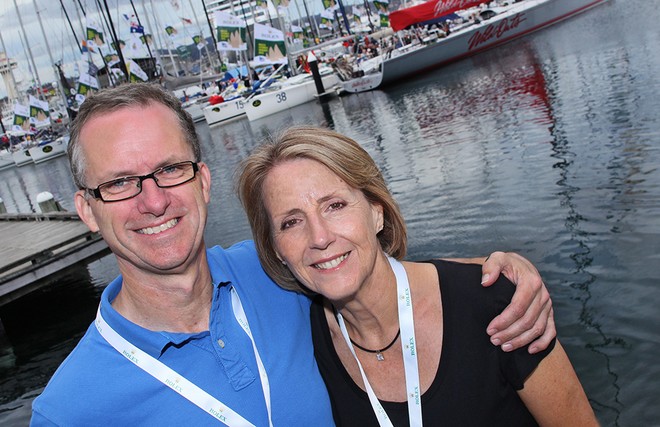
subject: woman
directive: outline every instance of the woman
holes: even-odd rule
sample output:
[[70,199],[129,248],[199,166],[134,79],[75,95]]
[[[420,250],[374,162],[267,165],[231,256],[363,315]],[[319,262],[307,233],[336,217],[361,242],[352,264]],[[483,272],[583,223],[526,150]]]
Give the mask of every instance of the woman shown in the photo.
[[285,131],[275,142],[261,147],[246,160],[239,182],[240,197],[246,209],[264,269],[283,287],[319,293],[311,312],[316,357],[331,397],[337,425],[516,425],[596,425],[595,417],[567,356],[558,342],[535,356],[522,349],[507,353],[491,345],[485,332],[489,320],[506,306],[513,292],[513,285],[502,277],[492,288],[479,287],[480,267],[443,261],[399,263],[406,253],[406,230],[401,214],[372,158],[353,140],[329,130],[302,126]]

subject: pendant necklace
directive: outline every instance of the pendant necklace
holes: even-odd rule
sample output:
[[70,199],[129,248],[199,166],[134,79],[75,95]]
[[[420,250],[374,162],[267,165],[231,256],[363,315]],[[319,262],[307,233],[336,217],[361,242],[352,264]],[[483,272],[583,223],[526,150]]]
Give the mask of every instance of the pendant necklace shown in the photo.
[[384,357],[381,353],[392,347],[400,336],[400,328],[399,328],[396,335],[392,341],[385,347],[381,349],[377,350],[368,349],[359,345],[355,342],[349,337],[351,343],[356,347],[363,351],[370,353],[375,353],[377,361],[383,361]]

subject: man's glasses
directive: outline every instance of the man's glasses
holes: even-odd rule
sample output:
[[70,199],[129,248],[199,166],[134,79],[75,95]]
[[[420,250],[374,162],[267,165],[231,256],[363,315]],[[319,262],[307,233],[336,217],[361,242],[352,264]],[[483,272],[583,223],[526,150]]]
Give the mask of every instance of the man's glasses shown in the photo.
[[141,193],[142,189],[142,182],[147,179],[153,179],[156,184],[159,188],[169,188],[181,185],[193,180],[199,169],[197,163],[190,161],[186,161],[165,166],[158,169],[149,174],[141,176],[129,176],[116,179],[101,184],[94,189],[84,189],[92,196],[105,202],[117,202],[132,198]]

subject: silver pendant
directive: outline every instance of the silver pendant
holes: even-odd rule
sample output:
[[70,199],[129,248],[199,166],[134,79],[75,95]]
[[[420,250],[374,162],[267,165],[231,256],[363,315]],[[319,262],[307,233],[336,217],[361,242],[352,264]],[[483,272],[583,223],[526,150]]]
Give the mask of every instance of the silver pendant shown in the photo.
[[376,355],[377,360],[379,361],[383,361],[384,359],[384,357],[381,352],[377,352]]

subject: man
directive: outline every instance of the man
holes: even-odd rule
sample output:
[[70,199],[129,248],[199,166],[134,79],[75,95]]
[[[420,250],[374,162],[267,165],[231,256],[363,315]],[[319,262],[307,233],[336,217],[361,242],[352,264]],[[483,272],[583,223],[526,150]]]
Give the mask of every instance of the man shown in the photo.
[[[85,100],[72,127],[68,151],[75,183],[80,189],[75,196],[76,211],[91,230],[100,232],[116,257],[121,274],[103,292],[97,318],[33,404],[32,425],[212,425],[220,421],[227,425],[333,425],[328,396],[314,361],[309,322],[309,300],[304,296],[278,288],[261,269],[252,242],[243,242],[228,248],[206,248],[203,237],[210,198],[211,173],[202,160],[194,123],[175,98],[155,85],[132,84],[102,91]],[[514,282],[521,276],[532,277],[533,286],[520,287],[520,301],[492,323],[492,342],[510,349],[535,340],[536,351],[546,346],[555,334],[549,298],[533,266],[518,257],[497,253],[486,270],[494,281],[502,265],[511,270],[507,274]]]

